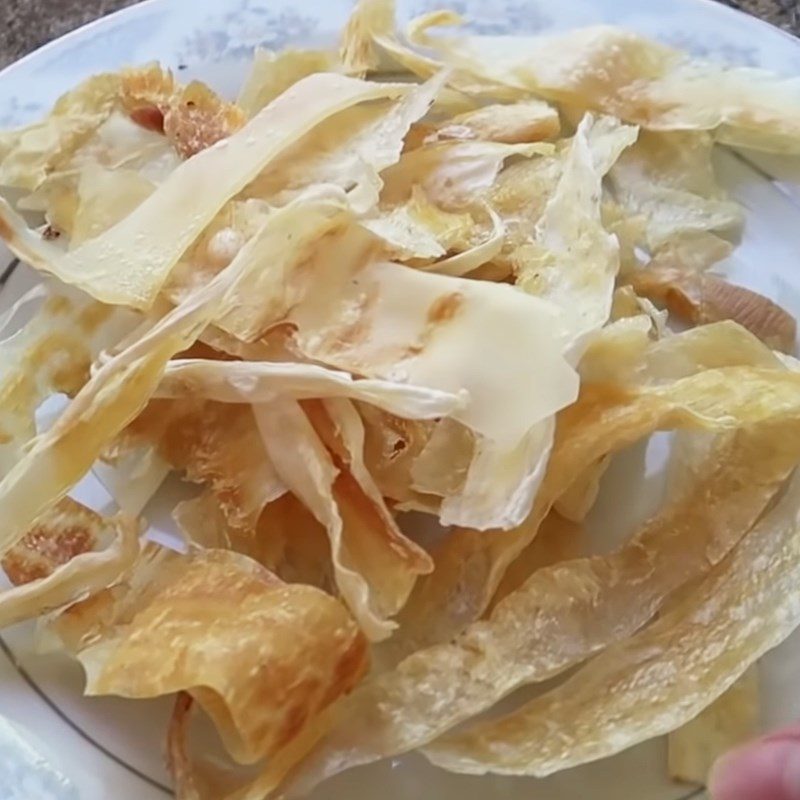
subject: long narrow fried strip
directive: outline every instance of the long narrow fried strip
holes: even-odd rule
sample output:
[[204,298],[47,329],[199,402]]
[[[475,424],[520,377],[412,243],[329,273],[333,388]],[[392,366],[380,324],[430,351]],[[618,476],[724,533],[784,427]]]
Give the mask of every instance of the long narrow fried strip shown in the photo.
[[640,634],[611,647],[558,688],[529,703],[507,717],[448,738],[430,748],[429,755],[439,764],[460,771],[542,775],[616,753],[638,742],[669,731],[685,723],[728,689],[759,657],[785,639],[800,621],[800,483],[796,477],[780,503],[748,534],[730,556],[672,610]]
[[174,359],[168,365],[155,396],[176,398],[201,397],[220,402],[265,402],[279,395],[284,395],[299,400],[318,398],[346,398],[363,401],[408,419],[423,419],[446,416],[466,403],[466,396],[387,380],[355,379],[349,373],[325,368],[318,365],[289,362],[218,361],[198,359]]
[[[348,713],[297,779],[302,791],[341,769],[423,745],[459,722],[485,710],[516,687],[557,674],[645,624],[670,592],[723,558],[756,520],[800,456],[800,426],[797,421],[799,376],[786,372],[744,368],[710,371],[662,387],[640,390],[616,401],[599,387],[564,412],[558,443],[534,513],[544,515],[555,497],[589,458],[628,444],[659,428],[732,429],[770,420],[772,451],[763,450],[765,431],[741,434],[725,453],[714,453],[717,466],[707,480],[645,525],[631,541],[610,556],[579,560],[535,572],[525,585],[497,605],[487,620],[473,623],[454,642],[419,650],[357,691],[348,703]],[[481,572],[497,568],[489,549],[476,545],[472,563],[458,563],[459,571],[485,587]],[[504,534],[516,538],[518,548],[533,537],[539,524],[534,516],[531,528]],[[506,542],[494,554],[503,561],[509,552]]]
[[366,83],[332,73],[321,73],[307,77],[264,109],[237,133],[186,161],[151,195],[127,217],[104,234],[67,253],[32,232],[6,202],[0,198],[0,234],[19,258],[80,288],[101,301],[143,308],[149,307],[180,257],[211,221],[225,202],[246,186],[265,166],[304,133],[337,111],[364,101],[402,95],[408,88],[397,84]]

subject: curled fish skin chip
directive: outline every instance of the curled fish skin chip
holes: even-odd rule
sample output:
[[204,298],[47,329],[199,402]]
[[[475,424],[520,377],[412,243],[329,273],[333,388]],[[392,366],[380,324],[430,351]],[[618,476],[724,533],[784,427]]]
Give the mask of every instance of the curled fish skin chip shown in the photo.
[[759,657],[785,639],[800,622],[800,599],[798,595],[800,533],[798,481],[795,477],[785,496],[693,592],[643,632],[612,646],[560,686],[508,716],[432,746],[428,752],[436,763],[458,771],[540,775],[610,755],[645,739],[673,730],[688,721],[729,688]]

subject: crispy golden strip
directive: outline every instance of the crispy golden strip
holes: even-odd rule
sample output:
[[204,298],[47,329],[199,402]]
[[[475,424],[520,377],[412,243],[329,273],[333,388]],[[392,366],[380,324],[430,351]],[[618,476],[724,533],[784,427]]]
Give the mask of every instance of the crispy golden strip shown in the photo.
[[191,758],[188,745],[189,727],[194,700],[188,693],[182,692],[177,695],[167,734],[167,764],[175,785],[176,800],[264,800],[278,785],[288,771],[313,745],[324,732],[328,715],[322,714],[285,748],[272,755],[254,779],[242,782],[241,777],[206,760]]
[[442,89],[448,73],[444,71],[422,84],[407,84],[407,90],[398,100],[354,106],[339,112],[324,124],[317,126],[298,139],[284,155],[261,174],[246,190],[246,196],[262,198],[278,206],[301,193],[322,185],[338,186],[346,193],[347,205],[360,216],[371,213],[378,204],[383,184],[381,173],[396,163],[401,156],[405,137],[411,125],[425,115]]
[[[390,659],[396,661],[419,647],[443,641],[481,615],[506,568],[537,534],[539,521],[550,503],[560,500],[573,489],[576,482],[585,478],[586,465],[595,463],[609,454],[634,442],[638,435],[605,449],[593,447],[584,439],[583,450],[573,454],[575,461],[564,465],[563,471],[557,465],[566,452],[558,442],[571,440],[570,427],[579,418],[584,405],[580,404],[560,415],[560,425],[548,481],[538,495],[540,506],[515,530],[491,538],[467,529],[457,529],[444,542],[434,555],[439,566],[432,575],[421,580],[401,617],[401,631],[389,644],[395,655]],[[764,368],[783,369],[780,360],[754,336],[734,323],[724,322],[698,328],[635,348],[625,356],[626,364],[615,363],[622,373],[620,392],[632,391],[621,386],[659,385],[704,370],[750,365]],[[596,442],[606,441],[601,422],[595,420]],[[608,375],[605,365],[596,364],[596,375]],[[587,383],[587,400],[599,387]],[[560,474],[559,483],[553,483],[555,474]],[[543,493],[552,491],[552,500]],[[611,384],[603,384],[612,394]],[[607,328],[597,335],[602,339]],[[609,432],[612,442],[616,433]]]
[[[800,624],[800,480],[795,476],[785,496],[705,580],[670,611],[643,632],[614,645],[556,689],[545,694],[506,717],[451,736],[430,748],[429,756],[440,765],[459,771],[543,775],[613,754],[643,740],[673,730],[694,717],[729,688],[759,657],[782,641]],[[778,424],[767,441],[795,433],[793,425],[783,429]]]
[[[594,386],[562,414],[559,439],[532,519],[519,530],[493,536],[494,551],[473,534],[462,531],[454,545],[444,548],[445,557],[454,559],[454,574],[468,576],[473,586],[495,588],[491,575],[502,575],[497,565],[507,564],[533,539],[542,517],[586,461],[633,442],[656,429],[683,428],[729,430],[770,421],[772,450],[765,454],[764,438],[769,432],[743,433],[724,451],[713,454],[716,467],[704,482],[644,526],[629,544],[609,556],[575,561],[535,572],[524,586],[497,605],[487,620],[471,624],[454,642],[419,650],[359,690],[347,702],[348,713],[298,777],[296,785],[304,790],[341,769],[420,746],[459,722],[486,709],[521,684],[549,678],[645,624],[672,590],[722,559],[757,519],[800,456],[800,375],[780,371],[742,368],[709,371],[668,385],[631,391]],[[486,603],[468,595],[455,597],[456,616],[437,620],[439,634],[454,630]],[[424,594],[408,607],[415,616],[429,604]],[[436,569],[453,569],[441,556]],[[418,648],[412,632],[405,646]]]
[[[283,750],[334,701],[357,683],[367,666],[366,642],[340,602],[311,587],[284,584],[249,558],[230,552],[209,549],[184,556],[164,553],[152,566],[146,583],[120,601],[115,620],[105,628],[98,641],[77,653],[87,673],[87,694],[94,695],[110,694],[128,697],[153,697],[187,690],[214,721],[230,754],[240,763],[252,763]],[[153,662],[153,652],[161,653],[157,664]]]

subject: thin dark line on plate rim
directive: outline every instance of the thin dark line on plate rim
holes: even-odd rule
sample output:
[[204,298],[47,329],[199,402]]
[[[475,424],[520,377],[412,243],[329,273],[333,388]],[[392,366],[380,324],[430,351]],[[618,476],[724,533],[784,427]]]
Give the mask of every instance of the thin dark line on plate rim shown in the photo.
[[23,679],[42,701],[64,722],[78,735],[114,762],[151,786],[162,791],[165,795],[172,796],[172,790],[168,787],[137,769],[106,748],[85,731],[64,712],[35,681],[23,666],[19,664],[13,652],[3,637],[0,635],[0,648],[8,660]]
[[20,266],[21,261],[17,258],[13,258],[4,269],[0,275],[0,288],[4,287],[7,282],[11,277],[16,269]]

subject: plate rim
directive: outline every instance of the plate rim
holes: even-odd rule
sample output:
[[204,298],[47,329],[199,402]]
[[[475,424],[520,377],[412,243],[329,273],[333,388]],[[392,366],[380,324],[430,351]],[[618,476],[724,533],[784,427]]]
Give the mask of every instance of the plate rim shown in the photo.
[[[119,9],[83,24],[40,46],[0,69],[0,82],[12,78],[15,72],[43,56],[85,36],[102,33],[103,28],[110,27],[125,17],[135,17],[161,6],[171,14],[180,14],[179,10],[185,3],[177,3],[172,0],[141,0],[135,4]],[[778,35],[790,41],[800,50],[800,37],[752,14],[728,5],[720,0],[683,0],[708,9],[714,8],[714,14],[720,14],[728,19],[745,20],[762,30],[764,35]],[[232,0],[217,0],[221,5]],[[447,0],[442,0],[442,6],[447,5]],[[312,0],[312,2],[324,2],[324,0]]]

